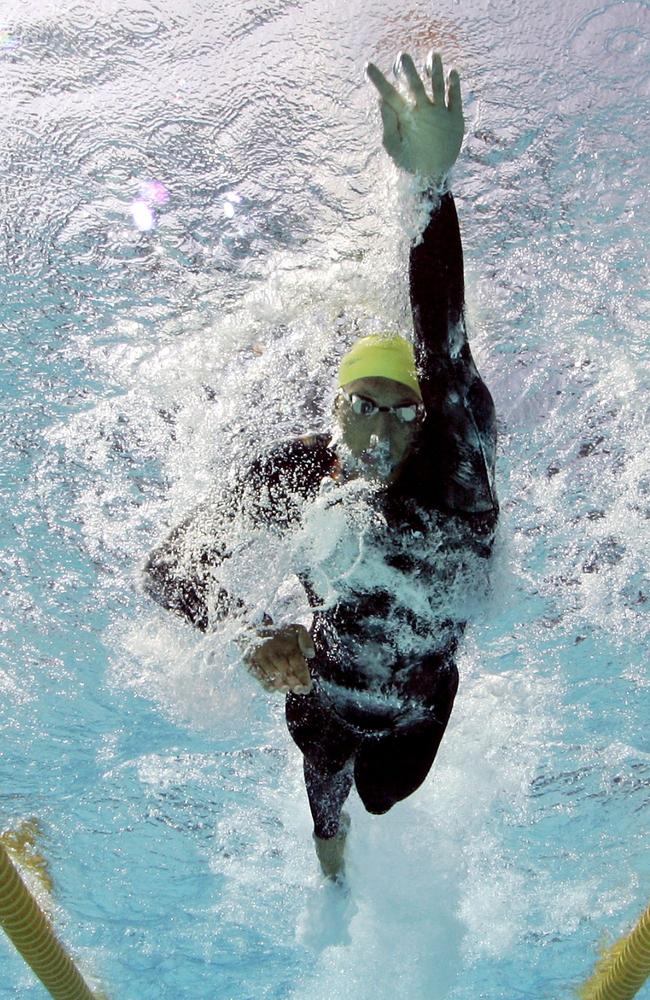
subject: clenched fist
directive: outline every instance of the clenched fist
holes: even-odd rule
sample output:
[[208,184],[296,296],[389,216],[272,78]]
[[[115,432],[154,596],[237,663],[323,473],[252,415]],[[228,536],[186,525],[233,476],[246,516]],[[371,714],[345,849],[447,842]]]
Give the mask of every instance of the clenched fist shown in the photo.
[[311,690],[312,684],[307,663],[315,654],[314,644],[308,631],[301,625],[294,624],[283,628],[265,628],[258,631],[259,642],[247,648],[243,658],[248,670],[262,685],[268,691],[292,692],[296,694],[306,694]]

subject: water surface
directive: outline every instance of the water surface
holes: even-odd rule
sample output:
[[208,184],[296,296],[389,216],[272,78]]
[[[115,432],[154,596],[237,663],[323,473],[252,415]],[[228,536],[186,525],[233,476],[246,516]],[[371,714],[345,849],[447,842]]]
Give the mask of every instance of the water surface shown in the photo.
[[[424,3],[255,2],[235,4],[8,2],[0,15],[0,77],[4,117],[0,143],[0,322],[2,330],[2,732],[0,826],[38,815],[56,883],[56,926],[74,952],[119,998],[403,998],[407,1000],[556,1000],[588,974],[603,934],[622,934],[647,904],[648,738],[647,176],[650,9],[646,2],[542,4],[538,0]],[[242,677],[226,635],[206,640],[151,606],[138,592],[138,570],[149,548],[241,454],[326,420],[334,360],[358,329],[409,328],[405,268],[411,222],[406,196],[381,149],[375,99],[362,75],[369,57],[387,70],[401,48],[422,59],[433,46],[462,74],[468,134],[453,180],[465,246],[469,329],[479,366],[495,397],[501,425],[499,480],[503,511],[493,605],[470,632],[460,661],[461,693],[432,777],[421,791],[381,819],[367,816],[353,799],[350,862],[353,905],[344,913],[329,911],[315,867],[298,754],[283,727],[281,706]],[[2,998],[44,995],[7,941],[2,941]]]

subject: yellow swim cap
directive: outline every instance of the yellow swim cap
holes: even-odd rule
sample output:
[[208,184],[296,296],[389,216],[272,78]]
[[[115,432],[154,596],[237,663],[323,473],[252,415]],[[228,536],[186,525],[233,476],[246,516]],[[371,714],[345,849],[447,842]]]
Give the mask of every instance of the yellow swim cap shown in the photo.
[[417,394],[418,398],[422,398],[417,376],[413,344],[399,336],[370,335],[357,340],[343,358],[339,370],[338,385],[343,386],[358,379],[366,377],[382,377],[391,379],[409,387]]

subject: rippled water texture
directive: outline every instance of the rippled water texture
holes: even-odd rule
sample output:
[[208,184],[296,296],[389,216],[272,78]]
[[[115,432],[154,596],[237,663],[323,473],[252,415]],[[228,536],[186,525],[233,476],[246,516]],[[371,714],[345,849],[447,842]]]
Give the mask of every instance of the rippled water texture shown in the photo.
[[[261,2],[214,4],[6,1],[0,11],[0,282],[2,467],[0,828],[36,815],[55,881],[55,918],[60,935],[115,998],[499,1000],[557,1000],[588,974],[603,936],[622,934],[648,902],[648,460],[647,275],[650,4],[633,0],[604,4],[493,0],[396,3]],[[462,73],[468,129],[454,184],[465,244],[468,309],[476,358],[496,400],[501,424],[499,479],[503,510],[493,606],[467,637],[456,709],[431,781],[386,817],[369,817],[352,801],[351,903],[338,909],[322,890],[315,868],[298,756],[283,727],[280,707],[242,678],[226,634],[204,640],[150,606],[138,593],[138,569],[146,552],[239,454],[326,419],[333,361],[357,330],[408,326],[405,270],[409,225],[405,194],[380,147],[377,107],[362,72],[369,57],[387,70],[400,48],[423,58],[432,46]],[[0,998],[44,995],[4,938]]]

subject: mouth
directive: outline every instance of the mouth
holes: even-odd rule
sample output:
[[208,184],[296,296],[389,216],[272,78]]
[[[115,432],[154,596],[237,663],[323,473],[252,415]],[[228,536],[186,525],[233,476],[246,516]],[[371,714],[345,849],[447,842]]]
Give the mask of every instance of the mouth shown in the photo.
[[370,447],[362,452],[358,460],[363,468],[374,478],[378,478],[384,480],[388,480],[393,474],[396,468],[397,464],[392,457],[389,442],[373,440],[371,439]]
[[347,480],[359,477],[382,483],[387,483],[393,478],[399,463],[391,457],[391,447],[387,441],[378,439],[374,434],[370,439],[368,447],[359,454],[355,454],[340,436],[333,437],[332,442],[339,458],[343,479]]

